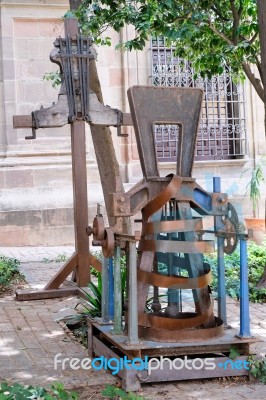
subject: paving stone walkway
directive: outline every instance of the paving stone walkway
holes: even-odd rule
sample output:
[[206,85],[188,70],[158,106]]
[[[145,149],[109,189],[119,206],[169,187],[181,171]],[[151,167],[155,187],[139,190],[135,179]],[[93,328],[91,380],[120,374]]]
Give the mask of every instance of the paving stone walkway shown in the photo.
[[[103,371],[72,370],[68,367],[64,370],[60,369],[54,370],[54,358],[56,354],[61,353],[63,357],[83,359],[88,356],[85,348],[68,335],[57,321],[64,316],[73,314],[77,299],[73,297],[41,301],[32,301],[18,302],[11,296],[0,298],[0,381],[4,379],[21,382],[21,383],[46,385],[55,381],[61,381],[68,388],[95,386],[116,382],[115,377]],[[143,385],[142,392],[146,399],[155,400],[161,399],[172,400],[180,398],[184,400],[199,399],[211,400],[216,399],[230,399],[238,400],[242,399],[265,400],[266,396],[266,386],[258,383],[228,381],[207,380],[201,381]],[[0,253],[8,257],[16,257],[21,263],[20,268],[30,286],[36,288],[42,288],[61,266],[63,262],[47,261],[59,260],[64,253],[68,257],[73,254],[74,248],[69,246],[67,247],[41,248],[0,248]],[[265,355],[266,351],[266,305],[252,304],[250,308],[252,331],[255,336],[260,335],[262,341],[256,344],[256,352]],[[234,327],[238,327],[239,311],[239,306],[234,300],[228,298],[228,317],[230,324]],[[89,399],[86,395],[81,399]],[[97,400],[97,395],[92,398]]]

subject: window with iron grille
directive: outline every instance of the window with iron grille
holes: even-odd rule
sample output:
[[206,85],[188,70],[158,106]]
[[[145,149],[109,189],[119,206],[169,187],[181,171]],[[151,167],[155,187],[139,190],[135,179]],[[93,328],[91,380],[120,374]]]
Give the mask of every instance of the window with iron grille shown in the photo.
[[[246,153],[246,129],[245,106],[244,89],[242,85],[237,85],[233,83],[229,68],[226,69],[222,75],[212,77],[211,79],[198,77],[194,79],[195,74],[189,62],[174,56],[174,47],[166,48],[164,38],[152,39],[152,84],[158,86],[198,87],[204,89],[204,98],[198,136],[195,160],[221,160],[242,158]],[[178,139],[178,131],[171,126],[161,126],[154,131],[157,150],[157,156],[159,161],[175,161],[177,148],[175,143]]]

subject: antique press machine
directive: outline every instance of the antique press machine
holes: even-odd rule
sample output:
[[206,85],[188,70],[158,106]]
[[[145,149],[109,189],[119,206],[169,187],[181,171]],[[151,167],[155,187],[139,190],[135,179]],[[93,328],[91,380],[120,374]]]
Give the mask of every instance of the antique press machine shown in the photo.
[[[236,211],[225,193],[221,193],[220,177],[213,178],[213,193],[208,193],[191,177],[203,94],[202,89],[134,86],[127,90],[131,116],[103,105],[89,87],[90,62],[95,59],[95,52],[90,39],[79,36],[76,20],[70,18],[65,21],[66,38],[56,38],[55,47],[51,54],[51,60],[59,64],[63,78],[58,103],[49,108],[34,111],[31,116],[14,116],[14,128],[32,127],[33,131],[32,139],[36,137],[36,129],[71,124],[72,155],[76,252],[42,291],[17,292],[17,299],[23,300],[65,296],[71,294],[80,294],[90,279],[90,264],[102,272],[102,318],[88,320],[88,334],[89,354],[111,358],[146,359],[152,364],[162,357],[201,360],[212,357],[215,363],[215,369],[202,368],[174,370],[165,362],[162,369],[140,370],[123,368],[118,374],[127,390],[138,390],[141,383],[222,376],[247,375],[249,371],[245,368],[223,367],[233,345],[241,355],[237,360],[245,360],[251,343],[255,340],[250,334],[248,296],[247,265],[247,234],[242,231]],[[92,226],[88,226],[88,213],[85,140],[85,121],[92,126],[118,126],[118,135],[121,125],[134,125],[143,178],[126,193],[118,187],[113,192],[105,193],[109,198],[108,216],[114,222],[107,228],[99,209]],[[236,332],[227,323],[224,265],[224,253],[231,254],[235,249],[240,241],[240,331]],[[160,176],[156,154],[155,131],[172,129],[177,137],[176,172],[165,177]],[[204,254],[217,252],[218,275],[217,316],[211,294],[212,275],[210,265],[205,261]],[[121,220],[126,217],[133,217],[141,226],[141,230],[133,235],[124,229]],[[93,245],[101,246],[103,254],[102,264],[89,253],[89,236]],[[122,288],[121,275],[121,256],[126,260],[126,288]],[[73,286],[60,286],[72,272]],[[211,230],[204,222],[204,217],[212,218]],[[114,311],[110,311],[111,298],[114,302]]]

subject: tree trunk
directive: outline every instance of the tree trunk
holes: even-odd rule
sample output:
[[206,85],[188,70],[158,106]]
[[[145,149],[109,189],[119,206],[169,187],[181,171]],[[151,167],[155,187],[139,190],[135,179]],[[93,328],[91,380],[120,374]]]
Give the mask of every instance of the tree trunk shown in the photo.
[[265,136],[266,134],[266,1],[264,0],[257,0],[258,24],[259,22],[259,33],[261,52],[261,65],[262,77],[264,92],[264,107],[265,113],[264,117],[265,131]]

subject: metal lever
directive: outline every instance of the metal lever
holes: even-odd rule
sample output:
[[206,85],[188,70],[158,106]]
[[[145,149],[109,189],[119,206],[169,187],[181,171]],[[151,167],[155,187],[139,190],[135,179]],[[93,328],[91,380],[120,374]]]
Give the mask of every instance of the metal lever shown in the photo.
[[33,126],[32,131],[32,135],[30,136],[25,136],[25,140],[37,139],[36,138],[36,130]]

